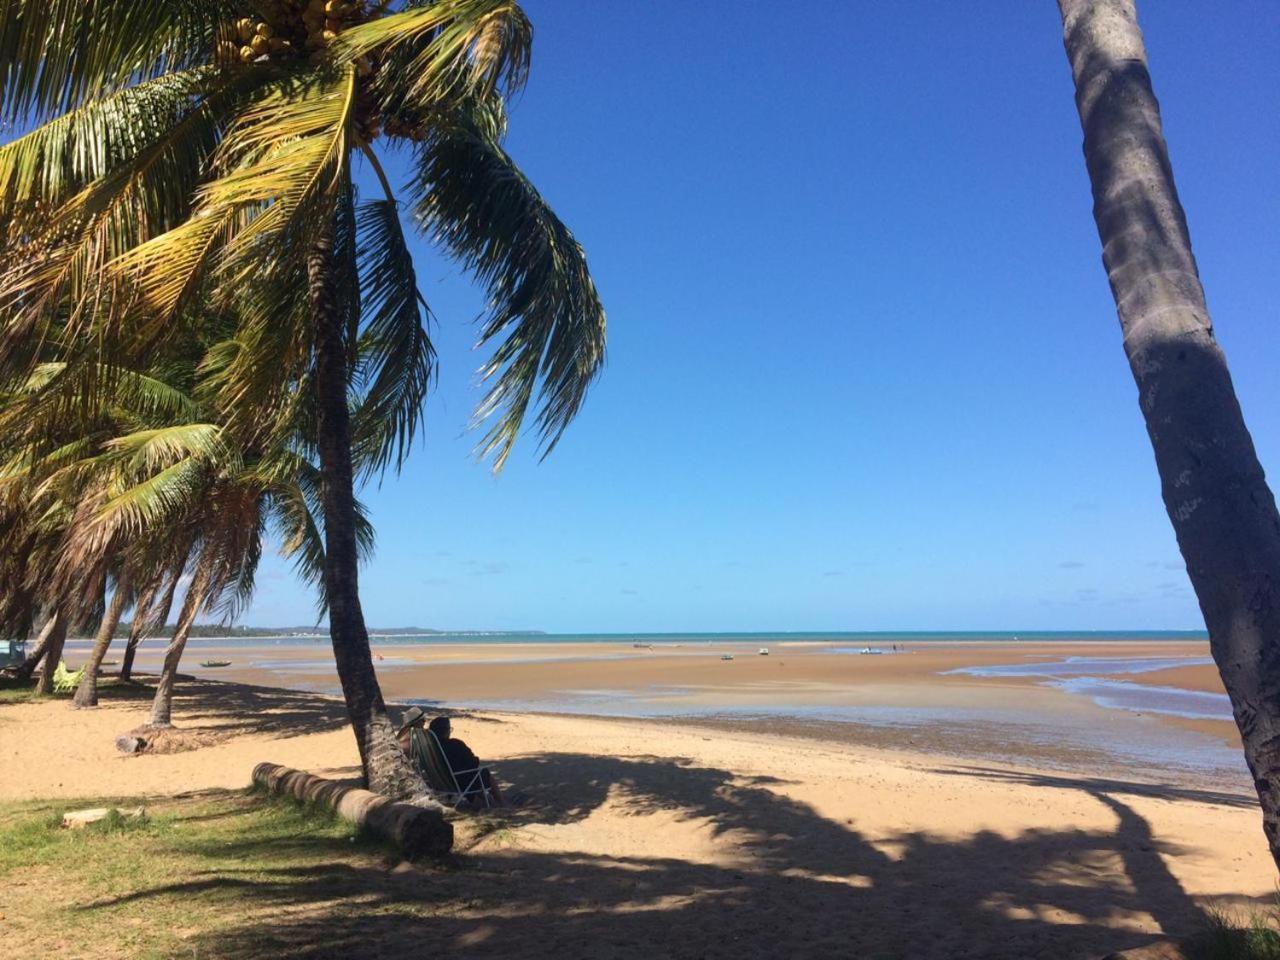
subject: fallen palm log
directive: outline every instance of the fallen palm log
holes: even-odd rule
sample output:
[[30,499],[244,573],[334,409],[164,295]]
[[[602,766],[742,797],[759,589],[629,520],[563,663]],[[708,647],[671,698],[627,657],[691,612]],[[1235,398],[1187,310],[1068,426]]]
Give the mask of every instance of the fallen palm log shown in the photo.
[[333,810],[344,819],[394,844],[410,859],[425,855],[442,855],[452,848],[453,828],[437,809],[393,801],[372,792],[276,764],[263,762],[254,767],[252,781],[273,793],[291,796],[302,801],[321,804]]

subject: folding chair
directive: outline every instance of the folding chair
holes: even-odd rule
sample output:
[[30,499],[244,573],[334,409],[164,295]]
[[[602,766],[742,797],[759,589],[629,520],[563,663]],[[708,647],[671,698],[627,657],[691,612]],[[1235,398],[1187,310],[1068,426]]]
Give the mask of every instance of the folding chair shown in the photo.
[[434,732],[418,724],[410,728],[410,755],[431,788],[438,793],[457,797],[454,810],[471,798],[480,795],[487,809],[492,806],[491,790],[485,785],[481,767],[458,771],[452,769],[443,748]]

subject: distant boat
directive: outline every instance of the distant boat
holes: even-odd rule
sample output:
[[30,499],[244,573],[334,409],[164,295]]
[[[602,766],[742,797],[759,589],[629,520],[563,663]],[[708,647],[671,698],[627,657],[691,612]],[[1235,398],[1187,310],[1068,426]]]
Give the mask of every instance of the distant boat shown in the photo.
[[720,657],[720,660],[725,661],[730,661],[734,660],[733,655],[729,654],[725,654]]
[[865,647],[859,651],[859,654],[866,655],[878,655],[883,654],[883,650],[867,647]]
[[758,651],[758,655],[763,656],[769,656],[769,651],[768,647],[761,647]]
[[208,668],[216,668],[230,666],[232,661],[226,660],[207,660],[199,664],[203,667]]

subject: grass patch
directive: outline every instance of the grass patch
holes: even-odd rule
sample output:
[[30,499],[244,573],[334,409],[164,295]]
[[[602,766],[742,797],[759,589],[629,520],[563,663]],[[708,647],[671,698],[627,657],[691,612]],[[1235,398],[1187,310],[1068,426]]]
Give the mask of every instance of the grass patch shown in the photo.
[[0,704],[11,703],[19,703],[48,700],[59,696],[63,697],[71,695],[41,695],[36,692],[36,685],[34,680],[23,681],[11,678],[0,678]]
[[[40,702],[51,700],[70,700],[74,695],[74,690],[59,693],[41,694],[36,691],[36,679],[23,681],[0,677],[0,705],[17,703]],[[154,688],[135,681],[122,682],[116,676],[99,676],[98,685],[98,696],[100,701],[123,701],[142,700],[154,696]]]
[[1252,911],[1243,915],[1219,909],[1209,910],[1207,929],[1193,941],[1192,953],[1196,960],[1280,960],[1280,900],[1269,909]]
[[[305,887],[326,871],[380,869],[398,857],[323,807],[241,791],[220,791],[150,803],[138,797],[0,805],[0,886],[23,892],[20,898],[6,898],[4,923],[0,925],[0,956],[58,956],[71,941],[90,956],[169,957],[191,954],[190,937],[216,940],[218,930],[243,924],[247,916],[270,907],[270,900],[290,899],[289,886]],[[129,808],[145,806],[145,816],[130,819],[116,811],[83,829],[63,829],[61,823],[64,812],[94,807]],[[257,890],[270,892],[265,904],[254,902]]]

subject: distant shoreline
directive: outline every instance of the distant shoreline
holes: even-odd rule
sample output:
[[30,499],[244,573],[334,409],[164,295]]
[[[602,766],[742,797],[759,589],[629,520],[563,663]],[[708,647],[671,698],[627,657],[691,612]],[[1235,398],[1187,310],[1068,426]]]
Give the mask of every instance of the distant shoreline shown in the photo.
[[[541,631],[467,631],[370,629],[368,638],[375,643],[529,643],[568,644],[583,643],[668,645],[672,644],[767,643],[848,643],[860,645],[930,643],[1013,643],[1209,641],[1204,630],[994,631],[782,631],[631,633],[552,633]],[[262,632],[244,633],[193,632],[189,640],[211,642],[290,642],[330,640],[328,632],[309,629],[264,628]],[[170,626],[149,637],[147,642],[167,641],[172,634]],[[92,641],[93,637],[75,637],[72,642]]]

